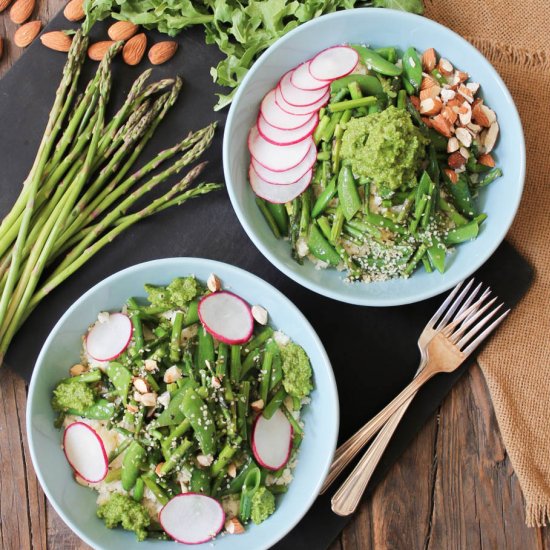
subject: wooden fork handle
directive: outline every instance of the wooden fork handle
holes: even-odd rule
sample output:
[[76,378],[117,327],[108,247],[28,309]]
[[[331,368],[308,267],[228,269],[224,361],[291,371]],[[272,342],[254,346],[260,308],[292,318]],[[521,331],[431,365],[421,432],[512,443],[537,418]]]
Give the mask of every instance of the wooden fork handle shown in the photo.
[[325,491],[345,468],[363,447],[383,426],[402,405],[412,398],[424,383],[435,374],[428,369],[423,369],[400,394],[359,430],[353,440],[337,457],[333,462],[330,468],[320,493]]

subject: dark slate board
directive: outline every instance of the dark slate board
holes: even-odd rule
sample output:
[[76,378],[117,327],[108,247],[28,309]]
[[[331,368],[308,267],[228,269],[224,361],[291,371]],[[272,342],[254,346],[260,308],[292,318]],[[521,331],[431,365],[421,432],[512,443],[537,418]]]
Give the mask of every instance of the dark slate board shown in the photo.
[[[315,294],[297,285],[274,268],[254,247],[240,226],[226,194],[222,191],[143,221],[126,232],[43,301],[16,337],[5,362],[28,380],[42,343],[59,317],[82,293],[110,274],[137,263],[158,258],[177,256],[200,256],[235,264],[262,277],[287,295],[309,318],[324,343],[333,365],[339,389],[341,409],[341,442],[388,402],[412,378],[418,363],[417,337],[440,301],[441,297],[417,304],[385,309],[354,306],[336,302]],[[13,204],[31,164],[46,121],[64,61],[64,55],[47,50],[36,40],[24,56],[0,82],[0,130],[5,137],[0,153],[0,214],[5,214]],[[204,46],[202,29],[193,29],[179,38],[180,48],[173,61],[154,70],[154,79],[180,74],[186,80],[179,100],[142,156],[146,158],[178,141],[191,129],[198,129],[216,118],[221,124],[207,157],[211,162],[204,181],[222,181],[221,146],[225,113],[213,113],[215,87],[209,75],[209,67],[219,60],[216,48]],[[460,370],[451,375],[442,375],[429,383],[410,407],[375,474],[370,490],[398,457],[464,371]],[[503,243],[477,275],[511,306],[518,302],[530,285],[533,275],[532,269],[508,243]],[[326,548],[349,520],[330,512],[330,492],[318,500],[304,519],[276,548],[291,549],[307,545],[316,549]],[[116,60],[112,104],[119,105],[134,78],[148,65],[145,60],[138,69],[125,66]],[[45,30],[68,28],[61,14]],[[94,37],[106,37],[105,23],[94,27]],[[83,74],[88,77],[95,68],[89,61]],[[150,33],[150,40],[159,40],[158,34]]]

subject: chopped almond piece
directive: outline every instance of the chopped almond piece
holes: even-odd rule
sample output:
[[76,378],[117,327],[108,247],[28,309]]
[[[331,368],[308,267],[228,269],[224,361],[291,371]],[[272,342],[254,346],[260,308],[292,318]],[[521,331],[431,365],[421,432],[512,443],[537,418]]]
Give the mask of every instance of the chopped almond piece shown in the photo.
[[467,160],[469,159],[470,154],[467,148],[463,147],[460,147],[459,152],[461,156]]
[[470,147],[470,146],[472,142],[472,136],[470,132],[465,128],[458,127],[455,132],[455,135],[465,148],[466,147]]
[[458,118],[458,114],[454,112],[452,108],[447,105],[442,108],[441,114],[448,120],[451,125],[455,123]]
[[483,132],[482,137],[483,152],[490,153],[493,149],[497,139],[499,131],[499,127],[498,122],[494,121],[488,129]]
[[463,167],[465,164],[467,159],[459,152],[457,151],[449,155],[448,162],[448,166],[453,169],[457,169]]
[[[460,99],[455,97],[447,102],[447,106],[453,108],[457,108],[461,106],[463,101]],[[459,111],[454,111],[457,112]]]
[[474,98],[473,97],[473,92],[463,84],[460,84],[457,90],[458,94],[465,98],[469,103],[472,103]]
[[479,102],[472,110],[472,117],[476,123],[482,126],[487,128],[491,126],[496,120],[496,115],[494,111],[483,104],[483,102]]
[[440,58],[438,65],[438,68],[442,75],[447,76],[449,76],[453,74],[453,70],[454,70],[453,66],[450,62],[450,61],[444,58]]
[[470,82],[472,83],[467,83],[466,86],[469,90],[471,90],[474,95],[477,93],[480,87],[480,84],[475,82]]
[[439,114],[430,120],[432,120],[432,127],[438,132],[446,137],[452,137],[452,126],[447,119],[440,114]]
[[459,83],[465,82],[469,78],[469,74],[465,72],[457,70],[454,75]]
[[428,98],[438,98],[439,95],[441,91],[441,89],[437,84],[426,89],[420,91],[420,99],[421,103],[424,100]]
[[479,164],[490,167],[494,167],[495,166],[495,162],[491,154],[487,153],[483,153],[485,154],[480,155],[477,160]]
[[475,136],[476,135],[481,131],[482,127],[478,125],[471,122],[467,125],[467,129]]
[[456,137],[452,137],[448,139],[447,148],[447,153],[452,153],[458,150],[460,145],[458,140]]
[[423,78],[420,89],[423,90],[430,88],[434,86],[439,86],[438,82],[431,76],[428,75]]
[[444,171],[451,183],[456,184],[458,181],[458,174],[453,170],[449,168],[445,168]]
[[431,118],[424,116],[422,117],[421,117],[423,122],[424,122],[427,127],[431,128],[432,126],[432,122]]
[[437,62],[436,53],[434,48],[429,48],[423,52],[422,59],[422,67],[425,72],[431,72],[435,67]]
[[417,110],[421,109],[420,108],[420,100],[418,96],[410,96],[409,98],[412,104],[415,108]]
[[449,102],[454,99],[456,95],[455,91],[449,88],[443,88],[441,91],[441,98],[445,103]]
[[472,115],[472,111],[469,105],[470,104],[464,103],[462,107],[458,109],[460,110],[459,115],[460,122],[462,126],[465,126],[471,122]]
[[420,101],[420,114],[430,116],[438,114],[441,110],[443,105],[440,99],[436,98],[428,98]]
[[240,522],[235,516],[234,518],[228,519],[225,523],[225,527],[226,531],[230,534],[241,534],[245,532],[245,530],[243,526]]

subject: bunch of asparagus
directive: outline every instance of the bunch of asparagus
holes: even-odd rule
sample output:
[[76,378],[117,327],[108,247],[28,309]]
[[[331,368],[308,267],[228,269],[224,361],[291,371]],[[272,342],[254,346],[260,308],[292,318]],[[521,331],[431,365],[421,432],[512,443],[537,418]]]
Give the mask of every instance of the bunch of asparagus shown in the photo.
[[[167,79],[146,85],[151,70],[146,71],[136,79],[123,105],[111,120],[107,120],[106,111],[111,85],[111,61],[124,45],[121,41],[113,44],[82,94],[77,97],[77,87],[89,40],[79,31],[74,37],[45,131],[33,165],[17,201],[0,226],[0,365],[17,330],[43,298],[122,232],[141,219],[221,187],[216,184],[206,183],[187,189],[204,168],[205,162],[196,166],[166,192],[135,212],[128,212],[134,203],[167,179],[195,161],[211,143],[215,128],[214,123],[189,135],[171,148],[161,152],[135,172],[131,172],[134,163],[177,98],[182,84],[180,79]],[[177,156],[176,160],[163,170],[151,175],[162,163]]]

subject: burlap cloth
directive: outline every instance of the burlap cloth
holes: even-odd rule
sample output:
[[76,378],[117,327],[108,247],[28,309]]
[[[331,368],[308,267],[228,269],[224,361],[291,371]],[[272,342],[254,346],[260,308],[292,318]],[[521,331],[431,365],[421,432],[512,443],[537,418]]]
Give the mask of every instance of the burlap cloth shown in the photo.
[[467,39],[484,54],[496,68],[508,86],[519,110],[525,132],[527,153],[527,175],[524,194],[519,211],[508,238],[536,269],[535,281],[529,292],[492,339],[479,361],[490,391],[504,443],[524,493],[526,504],[526,523],[530,526],[545,526],[550,520],[550,215],[550,53],[549,0],[527,0],[520,2],[509,0],[426,0],[426,16],[449,27]]

